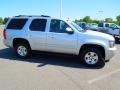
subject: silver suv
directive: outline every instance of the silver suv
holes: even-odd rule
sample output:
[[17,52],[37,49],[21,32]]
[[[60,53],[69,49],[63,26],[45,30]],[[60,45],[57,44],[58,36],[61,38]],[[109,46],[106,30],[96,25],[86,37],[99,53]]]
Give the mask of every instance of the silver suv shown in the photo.
[[4,40],[3,40],[5,45],[9,47],[13,47],[15,50],[18,57],[24,58],[29,56],[33,50],[46,51],[60,53],[69,54],[78,55],[80,59],[85,65],[92,66],[97,66],[102,64],[100,63],[104,63],[109,60],[114,56],[116,49],[114,43],[115,45],[115,41],[113,37],[107,34],[102,33],[88,30],[89,31],[85,31],[78,26],[78,25],[73,22],[67,21],[60,19],[52,18],[48,16],[31,16],[19,15],[21,16],[16,16],[10,19],[7,23],[3,32]]

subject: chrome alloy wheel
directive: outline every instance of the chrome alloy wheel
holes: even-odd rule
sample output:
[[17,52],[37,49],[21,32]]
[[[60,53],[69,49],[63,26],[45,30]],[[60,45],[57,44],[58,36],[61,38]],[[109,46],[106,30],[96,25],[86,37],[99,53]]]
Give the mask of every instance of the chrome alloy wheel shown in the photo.
[[17,51],[17,53],[21,56],[26,56],[27,54],[27,50],[25,46],[18,46]]
[[90,65],[96,64],[98,61],[98,55],[94,52],[89,52],[87,53],[86,53],[84,58],[86,63]]

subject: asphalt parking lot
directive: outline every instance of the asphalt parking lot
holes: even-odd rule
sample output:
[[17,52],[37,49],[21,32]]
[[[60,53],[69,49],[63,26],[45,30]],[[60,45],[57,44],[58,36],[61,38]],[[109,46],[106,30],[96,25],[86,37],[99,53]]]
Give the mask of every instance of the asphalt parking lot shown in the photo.
[[26,59],[21,59],[17,58],[13,52],[13,49],[8,48],[3,45],[2,40],[2,35],[1,33],[2,31],[0,27],[0,90],[120,90],[120,43],[118,43],[116,44],[117,50],[116,54],[109,63],[108,61],[104,67],[99,69],[97,68],[89,68],[85,67],[78,62],[75,57],[63,56],[52,55],[44,54],[40,54],[34,55],[30,58]]

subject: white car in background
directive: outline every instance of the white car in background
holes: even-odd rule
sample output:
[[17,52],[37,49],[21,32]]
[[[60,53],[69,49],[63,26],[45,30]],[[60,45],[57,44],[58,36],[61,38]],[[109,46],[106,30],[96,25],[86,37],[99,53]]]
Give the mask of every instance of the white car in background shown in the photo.
[[101,31],[109,34],[115,37],[116,41],[119,41],[120,39],[120,26],[117,25],[113,23],[99,23],[98,26],[98,31]]

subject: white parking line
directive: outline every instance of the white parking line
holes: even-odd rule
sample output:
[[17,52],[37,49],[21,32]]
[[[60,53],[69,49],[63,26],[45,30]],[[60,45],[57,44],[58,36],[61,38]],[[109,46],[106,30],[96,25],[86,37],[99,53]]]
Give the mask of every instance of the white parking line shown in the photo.
[[88,81],[89,84],[91,84],[97,81],[101,80],[110,76],[116,73],[120,72],[120,69],[119,69],[117,70],[116,70],[107,74],[101,76]]

